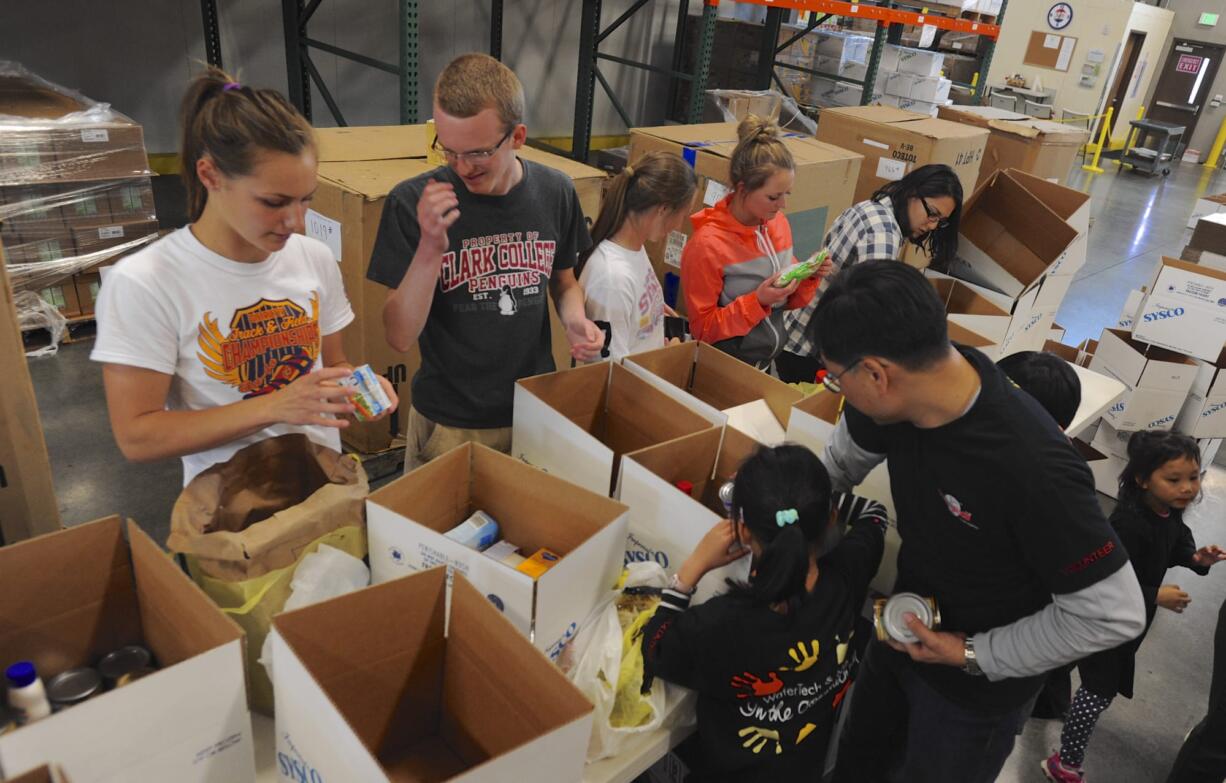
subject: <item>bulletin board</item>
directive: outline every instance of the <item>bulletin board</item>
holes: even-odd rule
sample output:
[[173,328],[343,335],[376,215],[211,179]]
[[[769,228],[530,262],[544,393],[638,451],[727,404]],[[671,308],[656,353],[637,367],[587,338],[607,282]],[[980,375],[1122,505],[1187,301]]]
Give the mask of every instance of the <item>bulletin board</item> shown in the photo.
[[1023,62],[1028,65],[1046,68],[1064,72],[1068,72],[1077,41],[1075,37],[1056,34],[1043,31],[1032,31]]

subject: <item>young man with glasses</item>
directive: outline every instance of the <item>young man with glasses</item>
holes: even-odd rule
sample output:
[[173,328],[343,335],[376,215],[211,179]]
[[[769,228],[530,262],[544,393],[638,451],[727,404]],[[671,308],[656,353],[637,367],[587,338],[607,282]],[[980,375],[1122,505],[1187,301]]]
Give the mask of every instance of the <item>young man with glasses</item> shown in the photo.
[[552,296],[576,360],[596,359],[603,345],[603,332],[585,316],[583,294],[573,270],[577,255],[591,243],[573,184],[565,174],[515,155],[526,140],[523,87],[512,71],[487,55],[467,54],[454,59],[439,76],[434,91],[435,150],[445,157],[447,165],[397,185],[387,197],[367,276],[390,289],[382,315],[389,345],[405,352],[417,341],[421,351],[421,367],[413,379],[406,454],[406,472],[464,442],[474,441],[509,452],[513,393],[516,379],[554,370],[546,291]]
[[822,457],[837,491],[848,491],[887,458],[900,538],[896,589],[937,599],[941,630],[929,630],[912,615],[904,616],[917,644],[870,642],[853,694],[834,778],[837,783],[881,781],[987,783],[996,779],[1047,671],[1134,638],[1144,629],[1145,611],[1139,585],[1124,550],[1097,503],[1092,473],[1050,416],[979,351],[950,344],[942,302],[920,272],[896,261],[861,263],[835,277],[816,308],[811,331],[829,372],[826,385],[844,394],[846,406]]
[[[825,243],[834,264],[832,275],[857,263],[874,260],[898,260],[907,241],[927,250],[938,269],[952,259],[957,243],[958,223],[964,194],[960,181],[950,166],[930,164],[918,168],[897,181],[886,184],[867,200],[853,205],[838,216],[827,233]],[[775,360],[781,378],[788,382],[812,382],[819,367],[818,359],[807,333],[816,303],[822,294],[820,290],[807,308],[786,313],[783,320],[788,330],[784,351]]]

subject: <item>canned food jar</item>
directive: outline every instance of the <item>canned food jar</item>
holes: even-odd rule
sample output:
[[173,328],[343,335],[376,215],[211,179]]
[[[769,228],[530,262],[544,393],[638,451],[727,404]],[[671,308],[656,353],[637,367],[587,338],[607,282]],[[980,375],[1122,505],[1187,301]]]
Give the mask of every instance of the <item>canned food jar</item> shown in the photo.
[[874,624],[878,640],[885,641],[892,639],[899,642],[910,644],[920,641],[907,626],[903,618],[906,613],[912,613],[929,629],[936,630],[940,628],[940,612],[935,598],[921,596],[915,593],[905,592],[874,601]]
[[727,518],[732,518],[733,497],[735,481],[731,479],[719,487],[718,495],[725,508]]
[[134,645],[128,645],[113,651],[102,657],[98,664],[98,671],[107,683],[112,687],[117,686],[119,679],[125,675],[136,670],[150,667],[152,659],[151,653],[144,646]]
[[67,670],[50,679],[46,686],[47,695],[54,708],[58,710],[79,704],[100,692],[102,688],[102,679],[97,670],[87,667],[82,667]]

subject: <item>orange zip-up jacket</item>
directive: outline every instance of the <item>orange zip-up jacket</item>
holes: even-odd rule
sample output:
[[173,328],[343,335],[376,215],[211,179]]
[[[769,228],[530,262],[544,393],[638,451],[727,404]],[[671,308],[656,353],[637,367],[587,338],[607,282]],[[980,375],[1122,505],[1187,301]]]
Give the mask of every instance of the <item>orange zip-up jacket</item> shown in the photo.
[[805,280],[785,302],[768,311],[757,299],[756,290],[764,280],[793,263],[792,235],[786,216],[781,213],[757,227],[743,225],[729,212],[730,195],[716,204],[690,216],[694,231],[683,250],[681,260],[681,279],[691,334],[697,340],[709,343],[748,363],[764,367],[782,350],[787,335],[782,323],[784,311],[804,307],[813,297],[819,283],[816,276]]

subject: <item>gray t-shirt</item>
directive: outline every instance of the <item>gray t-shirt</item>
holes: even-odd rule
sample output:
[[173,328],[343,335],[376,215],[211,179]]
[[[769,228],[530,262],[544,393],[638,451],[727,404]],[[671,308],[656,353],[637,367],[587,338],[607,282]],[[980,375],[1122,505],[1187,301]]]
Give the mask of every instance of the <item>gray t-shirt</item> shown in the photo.
[[506,196],[472,195],[450,167],[443,167],[398,184],[387,197],[366,277],[391,289],[399,286],[414,256],[421,235],[416,216],[418,201],[427,183],[432,180],[454,184],[461,216],[448,231],[449,243],[429,314],[419,339],[422,363],[412,382],[412,404],[424,417],[447,426],[465,428],[491,428],[511,425],[514,384],[517,379],[554,370],[548,312],[548,283],[557,271],[573,268],[577,255],[591,243],[572,182],[564,173],[522,158],[523,178]]

